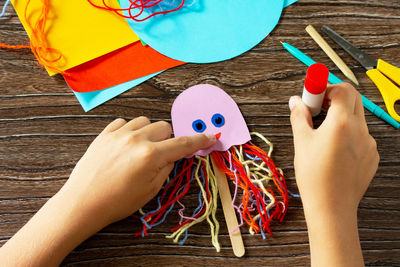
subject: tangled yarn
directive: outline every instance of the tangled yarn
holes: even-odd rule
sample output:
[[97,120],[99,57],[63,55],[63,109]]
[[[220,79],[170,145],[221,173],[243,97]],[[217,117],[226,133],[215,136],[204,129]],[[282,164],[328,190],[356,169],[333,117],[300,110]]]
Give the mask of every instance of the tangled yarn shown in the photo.
[[[35,56],[40,64],[46,67],[47,69],[56,73],[65,73],[59,68],[62,63],[63,56],[59,50],[50,47],[47,41],[46,36],[46,27],[50,8],[49,7],[49,0],[40,0],[42,4],[40,12],[36,20],[32,22],[30,14],[34,12],[32,10],[30,13],[29,7],[32,0],[27,0],[27,2],[24,11],[24,17],[26,24],[26,26],[30,32],[30,45],[8,45],[0,42],[0,48],[13,49],[17,49],[30,48],[32,52]],[[2,14],[5,9],[4,7]]]
[[[250,234],[260,233],[265,240],[267,232],[272,237],[271,222],[275,220],[282,223],[288,208],[290,191],[288,192],[282,170],[276,167],[270,156],[273,150],[273,146],[265,137],[258,133],[251,134],[257,136],[267,144],[269,148],[268,153],[250,142],[239,146],[232,146],[228,151],[213,151],[210,155],[203,157],[197,156],[179,161],[175,166],[170,178],[161,191],[157,198],[158,208],[147,212],[140,210],[140,219],[142,223],[142,231],[138,232],[136,236],[146,236],[149,230],[161,224],[176,205],[180,207],[178,213],[180,217],[178,225],[171,230],[171,234],[166,237],[182,244],[187,240],[189,228],[206,220],[209,225],[212,245],[219,251],[221,246],[218,241],[219,223],[216,218],[216,214],[218,199],[218,192],[215,173],[213,168],[217,167],[225,173],[228,179],[235,187],[232,200],[232,204],[239,218],[239,228],[247,224]],[[190,187],[198,188],[198,205],[192,212],[188,212],[183,200]],[[216,163],[213,167],[211,159]]]
[[[98,8],[106,10],[111,11],[122,17],[138,22],[142,22],[148,20],[148,19],[157,15],[166,14],[174,12],[184,7],[189,7],[195,3],[195,0],[188,1],[182,0],[129,0],[131,5],[127,8],[115,8],[106,3],[106,0],[101,0],[102,4],[97,4],[92,0],[87,0],[91,5]],[[122,11],[126,11],[129,15],[124,15]]]

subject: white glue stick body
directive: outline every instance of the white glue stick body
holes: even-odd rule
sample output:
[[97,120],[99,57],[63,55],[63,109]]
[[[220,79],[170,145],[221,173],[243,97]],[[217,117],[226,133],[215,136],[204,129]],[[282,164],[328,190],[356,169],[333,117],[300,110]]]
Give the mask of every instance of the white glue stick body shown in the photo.
[[320,113],[325,94],[329,76],[329,72],[328,68],[324,65],[320,63],[316,63],[311,65],[307,70],[302,97],[302,101],[309,107],[311,115],[316,117]]

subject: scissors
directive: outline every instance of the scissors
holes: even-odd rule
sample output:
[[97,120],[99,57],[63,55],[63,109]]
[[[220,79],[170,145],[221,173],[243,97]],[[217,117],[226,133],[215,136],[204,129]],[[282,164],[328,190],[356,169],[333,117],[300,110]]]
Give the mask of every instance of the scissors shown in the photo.
[[394,66],[381,59],[376,60],[370,56],[354,46],[348,41],[327,26],[323,26],[322,29],[327,35],[339,45],[363,66],[367,70],[366,75],[372,80],[379,90],[383,98],[388,112],[396,121],[400,122],[400,116],[395,109],[395,103],[400,100],[400,88],[395,83],[400,86],[400,68]]

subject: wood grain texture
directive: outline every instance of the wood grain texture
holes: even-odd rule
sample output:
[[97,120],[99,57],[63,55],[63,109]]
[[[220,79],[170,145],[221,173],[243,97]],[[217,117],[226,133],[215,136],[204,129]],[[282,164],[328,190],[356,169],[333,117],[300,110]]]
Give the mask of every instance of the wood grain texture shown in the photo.
[[[90,112],[85,113],[61,77],[49,77],[44,69],[39,66],[29,50],[0,50],[0,244],[6,242],[65,182],[74,166],[99,131],[115,118],[122,117],[128,119],[142,115],[147,116],[153,120],[170,120],[169,112],[174,98],[187,87],[200,83],[210,83],[219,86],[228,92],[239,105],[251,130],[261,132],[275,144],[273,159],[284,170],[289,189],[297,193],[293,167],[293,144],[287,102],[291,95],[300,94],[306,68],[283,49],[278,41],[287,41],[328,66],[338,77],[345,78],[303,29],[310,23],[318,29],[325,23],[374,57],[381,58],[400,67],[400,2],[396,0],[301,0],[285,9],[279,24],[271,35],[250,51],[229,61],[211,64],[187,64],[170,70],[123,94]],[[137,221],[127,219],[109,226],[79,246],[62,263],[67,266],[155,266],[194,266],[198,265],[219,266],[223,265],[240,266],[260,265],[277,266],[303,266],[309,264],[309,251],[307,234],[301,202],[293,199],[284,224],[275,223],[272,228],[276,236],[264,240],[259,236],[243,235],[246,251],[245,257],[240,259],[235,258],[229,246],[229,238],[225,224],[221,224],[221,253],[216,253],[210,242],[207,224],[197,225],[191,229],[189,238],[184,246],[176,245],[164,237],[175,222],[174,215],[143,239],[133,238],[132,234],[140,227]],[[376,138],[381,159],[377,174],[360,205],[359,214],[360,234],[366,265],[400,265],[400,132],[367,112],[366,116],[370,132]],[[5,16],[0,21],[0,41],[10,44],[28,44],[27,36],[13,9],[10,5]],[[334,49],[350,67],[360,82],[360,92],[383,108],[383,101],[377,89],[367,77],[360,65],[336,45],[328,41]],[[222,210],[218,210],[218,218],[223,218]],[[194,200],[195,196],[191,191],[189,198]],[[6,1],[0,0],[0,7]]]

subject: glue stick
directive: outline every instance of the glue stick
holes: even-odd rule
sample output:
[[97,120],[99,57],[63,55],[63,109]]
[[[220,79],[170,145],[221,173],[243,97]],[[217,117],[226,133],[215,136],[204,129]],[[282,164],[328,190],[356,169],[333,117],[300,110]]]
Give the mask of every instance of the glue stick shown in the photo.
[[308,106],[313,117],[320,113],[325,94],[329,76],[329,71],[327,67],[323,64],[319,63],[315,63],[310,66],[307,70],[302,97],[303,102]]

